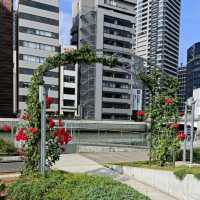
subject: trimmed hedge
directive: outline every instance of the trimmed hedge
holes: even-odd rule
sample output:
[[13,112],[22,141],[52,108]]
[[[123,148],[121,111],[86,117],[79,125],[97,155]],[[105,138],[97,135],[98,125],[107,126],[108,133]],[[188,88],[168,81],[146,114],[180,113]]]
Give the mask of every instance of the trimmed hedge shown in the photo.
[[8,195],[7,200],[150,200],[149,198],[144,196],[130,187],[115,181],[110,178],[106,177],[90,176],[82,174],[70,174],[58,171],[48,173],[45,177],[36,174],[31,176],[21,178],[15,183],[8,188]]

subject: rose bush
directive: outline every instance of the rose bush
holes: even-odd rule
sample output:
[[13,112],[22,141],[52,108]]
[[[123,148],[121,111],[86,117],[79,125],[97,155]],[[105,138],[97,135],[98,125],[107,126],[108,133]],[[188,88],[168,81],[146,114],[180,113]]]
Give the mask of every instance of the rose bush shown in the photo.
[[150,99],[149,105],[147,109],[146,115],[151,121],[151,131],[150,129],[151,134],[149,138],[150,148],[150,160],[152,159],[159,162],[161,166],[165,165],[168,162],[175,162],[175,155],[180,147],[180,142],[178,136],[177,138],[177,133],[179,126],[178,122],[179,118],[178,107],[178,100],[176,95],[178,87],[178,80],[172,77],[165,75],[158,69],[154,69],[156,68],[150,70],[148,74],[144,73],[140,73],[140,78],[149,91]]

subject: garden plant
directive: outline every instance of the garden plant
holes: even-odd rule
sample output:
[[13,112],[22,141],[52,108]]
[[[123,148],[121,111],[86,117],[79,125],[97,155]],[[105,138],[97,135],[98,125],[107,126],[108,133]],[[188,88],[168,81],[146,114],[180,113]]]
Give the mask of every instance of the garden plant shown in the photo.
[[179,150],[180,146],[180,141],[182,141],[186,138],[184,132],[180,132],[178,123],[179,119],[178,104],[178,100],[177,96],[176,96],[179,84],[177,79],[167,75],[156,68],[151,68],[149,73],[141,72],[140,77],[144,85],[148,89],[150,97],[149,104],[146,113],[146,117],[150,119],[151,126],[150,135],[149,142],[150,140],[150,160],[158,161],[161,166],[163,166],[167,163],[171,162],[175,163],[175,153]]

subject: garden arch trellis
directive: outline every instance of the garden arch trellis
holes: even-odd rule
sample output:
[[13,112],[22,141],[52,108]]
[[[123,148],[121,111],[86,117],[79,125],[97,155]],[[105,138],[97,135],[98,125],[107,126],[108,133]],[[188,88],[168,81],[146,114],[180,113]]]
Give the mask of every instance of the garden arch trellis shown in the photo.
[[[107,57],[99,56],[92,50],[87,46],[82,46],[81,48],[73,50],[69,52],[65,53],[61,53],[47,58],[43,64],[38,67],[35,71],[31,80],[31,84],[28,91],[27,104],[27,113],[29,117],[29,122],[30,126],[38,129],[38,136],[27,142],[26,161],[26,167],[27,171],[33,171],[37,170],[39,161],[41,158],[39,151],[40,147],[39,146],[41,139],[41,105],[39,99],[39,86],[44,84],[43,77],[45,73],[60,66],[68,64],[91,64],[100,63],[111,67],[117,65],[117,59],[113,57]],[[46,124],[46,118],[43,118],[43,124]],[[45,148],[45,144],[43,140],[43,148]]]

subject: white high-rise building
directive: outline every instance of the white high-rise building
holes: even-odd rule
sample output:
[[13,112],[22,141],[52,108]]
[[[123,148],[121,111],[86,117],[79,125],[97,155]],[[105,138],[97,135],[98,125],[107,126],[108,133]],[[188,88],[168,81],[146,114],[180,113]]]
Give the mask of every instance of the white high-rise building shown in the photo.
[[[179,51],[179,46],[180,24],[180,20],[181,0],[137,0],[137,14],[136,31],[136,35],[135,54],[143,58],[148,62],[147,67],[159,67],[163,73],[173,76],[177,76],[177,72]],[[148,91],[144,91],[144,104],[148,104],[149,100],[149,96]]]
[[[45,58],[56,53],[60,52],[59,41],[59,0],[18,0],[17,5],[17,17],[18,15],[17,24],[17,75],[17,107],[19,112],[27,108],[25,103],[29,84],[30,83],[33,72],[37,67],[39,65],[44,62]],[[49,96],[53,97],[53,104],[50,111],[58,111],[59,107],[59,71],[57,68],[46,73],[44,78],[45,84],[49,89],[48,97]]]
[[[119,61],[119,66],[114,68],[100,64],[88,65],[80,65],[80,105],[82,113],[82,117],[85,119],[104,120],[130,120],[135,106],[133,102],[135,82],[130,65],[133,60],[131,56],[131,53],[134,47],[135,35],[136,11],[136,0],[75,0],[73,3],[73,26],[71,30],[72,37],[71,44],[79,47],[84,44],[88,45],[93,49],[98,51],[101,55],[110,56],[117,53]],[[127,67],[125,70],[125,64]]]
[[179,46],[180,24],[180,18],[181,0],[137,0],[137,12],[136,35],[136,46],[135,51],[136,55],[140,56],[149,61],[150,65],[159,67],[165,72],[173,76],[177,76],[178,59],[179,51]]
[[[60,113],[66,117],[64,118],[74,119],[78,114],[78,64],[72,65],[74,64],[67,64],[69,65],[61,66],[60,71]],[[61,51],[64,53],[76,49],[76,47],[74,46],[63,46]]]

